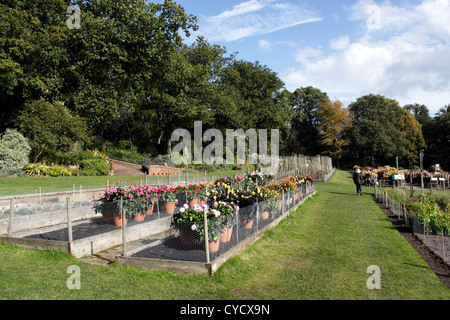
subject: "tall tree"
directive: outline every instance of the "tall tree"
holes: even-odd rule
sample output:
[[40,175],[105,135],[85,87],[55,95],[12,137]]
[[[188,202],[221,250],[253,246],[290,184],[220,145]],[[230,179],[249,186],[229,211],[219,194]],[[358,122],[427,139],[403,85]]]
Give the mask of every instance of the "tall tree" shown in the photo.
[[[160,77],[164,65],[173,51],[182,45],[182,33],[189,37],[191,30],[196,30],[196,17],[187,14],[180,5],[170,0],[155,4],[142,0],[98,0],[94,1],[74,0],[44,0],[36,1],[14,0],[4,0],[0,5],[0,101],[2,105],[1,126],[9,127],[26,102],[43,98],[48,101],[62,101],[70,109],[86,119],[94,132],[104,138],[112,138],[122,129],[124,124],[133,113],[135,105],[140,103],[148,97],[148,88],[155,78]],[[72,3],[79,7],[81,25],[79,29],[69,29],[67,9]]]
[[196,19],[192,15],[188,15],[180,5],[170,0],[166,0],[162,3],[148,3],[144,0],[109,0],[87,1],[77,0],[76,3],[80,6],[82,26],[79,30],[71,30],[68,44],[71,55],[70,66],[67,71],[66,96],[67,105],[88,120],[91,127],[98,133],[105,137],[112,138],[120,133],[126,123],[133,113],[136,104],[142,104],[150,95],[149,88],[169,71],[164,68],[171,59],[172,53],[182,46],[182,32],[189,36],[191,30],[196,30]]
[[[245,130],[252,128],[255,129],[280,129],[280,139],[282,143],[286,140],[289,130],[289,124],[292,118],[292,110],[290,104],[290,93],[284,88],[284,84],[277,74],[267,67],[262,65],[258,62],[250,62],[242,60],[235,60],[230,66],[224,69],[221,78],[221,88],[228,93],[228,98],[234,102],[235,108],[232,113],[228,113],[227,118],[234,118],[230,124],[230,129],[241,128]],[[279,148],[283,148],[282,144]]]
[[385,165],[393,162],[395,156],[403,157],[406,153],[405,144],[401,131],[395,125],[402,115],[403,112],[397,101],[378,95],[369,94],[359,98],[349,106],[353,121],[353,125],[350,133],[351,139],[351,152],[353,157],[360,165],[365,164],[374,166],[379,165]]
[[317,117],[319,134],[321,138],[321,143],[325,149],[322,154],[329,156],[339,164],[339,161],[347,150],[349,143],[348,133],[352,123],[349,110],[343,107],[343,103],[338,100],[332,101],[326,100],[319,105],[317,112]]
[[450,171],[450,104],[441,108],[433,120],[433,130],[431,138],[429,142],[430,145],[424,159],[428,159],[427,160],[428,165],[440,164],[441,167],[446,171]]
[[436,158],[435,156],[439,155],[439,150],[435,150],[434,145],[433,138],[435,130],[435,124],[430,114],[429,110],[426,106],[415,103],[415,104],[404,105],[404,108],[409,111],[422,126],[422,132],[425,142],[426,146],[424,149],[426,155],[427,155],[424,159],[424,163],[425,167],[429,167],[430,165],[435,164]]
[[207,43],[204,38],[198,38],[196,42],[189,46],[185,45],[172,52],[160,71],[158,77],[149,86],[149,97],[144,109],[154,111],[157,122],[152,131],[152,135],[160,153],[171,153],[171,143],[170,139],[173,131],[178,128],[193,130],[195,121],[202,121],[205,126],[214,124],[214,114],[221,110],[226,105],[222,98],[218,89],[218,79],[220,70],[225,66],[230,58],[226,56],[225,48]]
[[405,141],[405,153],[403,158],[401,162],[406,167],[416,166],[419,165],[419,152],[425,149],[426,145],[425,140],[422,133],[422,126],[410,112],[407,108],[404,108],[402,114],[395,124],[402,134],[403,138]]
[[319,89],[309,86],[296,89],[292,95],[291,104],[294,114],[292,121],[291,133],[289,141],[292,153],[299,153],[309,155],[315,155],[319,154],[323,151],[323,147],[321,144],[318,126],[317,111],[322,103],[327,101],[328,97],[327,93],[323,92]]
[[65,23],[67,16],[66,11],[70,1],[62,0],[46,0],[36,1],[14,0],[5,0],[0,3],[0,104],[2,108],[0,115],[0,131],[12,126],[14,119],[18,114],[25,102],[43,97],[50,100],[54,98],[61,89],[65,80],[63,71],[68,59],[66,42],[69,36],[69,31]]

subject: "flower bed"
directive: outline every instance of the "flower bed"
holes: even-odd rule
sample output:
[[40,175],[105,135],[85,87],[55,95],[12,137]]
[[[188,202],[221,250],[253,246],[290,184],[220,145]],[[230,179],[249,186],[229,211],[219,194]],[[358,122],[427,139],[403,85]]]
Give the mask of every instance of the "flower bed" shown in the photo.
[[441,197],[430,194],[426,194],[418,197],[419,198],[407,199],[405,204],[406,206],[408,219],[411,225],[412,220],[416,217],[419,223],[429,229],[429,231],[448,236],[450,236],[450,201],[444,197]]
[[205,205],[209,207],[218,202],[227,203],[236,208],[249,206],[263,200],[274,203],[274,198],[281,197],[283,193],[288,194],[297,192],[300,186],[313,181],[311,177],[294,176],[274,182],[272,175],[264,175],[258,172],[253,172],[246,176],[239,175],[228,177],[221,177],[208,184],[202,183],[176,187],[164,186],[126,186],[120,181],[108,187],[106,191],[101,193],[99,199],[91,203],[97,213],[101,213],[106,221],[111,221],[113,215],[120,215],[121,208],[125,209],[125,219],[134,218],[151,213],[155,206],[170,214],[174,214],[176,205],[179,208],[187,204],[191,207],[198,205]]
[[[424,194],[414,198],[409,197],[407,190],[397,189],[386,189],[387,199],[383,199],[393,213],[399,212],[399,207],[404,204],[403,218],[406,224],[412,228],[412,233],[427,246],[431,250],[446,261],[450,261],[450,202],[448,198],[431,193]],[[401,217],[401,214],[397,213],[397,217]]]
[[127,256],[116,256],[116,262],[145,269],[162,269],[191,274],[213,274],[221,264],[231,257],[240,252],[263,235],[268,230],[274,227],[294,210],[308,197],[314,194],[314,184],[312,178],[298,177],[292,177],[276,181],[270,179],[254,180],[249,177],[223,177],[209,184],[207,190],[208,198],[206,203],[202,205],[198,204],[191,206],[186,203],[178,207],[176,213],[172,215],[171,229],[175,231],[164,239],[156,241],[145,246]]
[[[148,249],[135,255],[162,259],[205,262],[209,259],[213,260],[246,240],[250,241],[261,235],[259,232],[264,232],[266,226],[272,226],[279,222],[278,218],[284,217],[288,212],[313,192],[313,179],[309,177],[294,176],[274,181],[274,176],[265,176],[258,172],[254,172],[246,176],[221,177],[210,183],[193,185],[181,186],[174,188],[166,186],[149,187],[145,186],[137,187],[116,185],[102,193],[98,202],[93,204],[99,212],[104,213],[109,204],[116,203],[116,208],[119,202],[126,211],[126,217],[131,217],[142,209],[142,205],[135,204],[141,202],[159,204],[162,200],[166,201],[176,199],[176,208],[171,217],[171,229],[175,232],[164,241],[149,245]],[[188,203],[194,199],[204,200],[203,203]]]

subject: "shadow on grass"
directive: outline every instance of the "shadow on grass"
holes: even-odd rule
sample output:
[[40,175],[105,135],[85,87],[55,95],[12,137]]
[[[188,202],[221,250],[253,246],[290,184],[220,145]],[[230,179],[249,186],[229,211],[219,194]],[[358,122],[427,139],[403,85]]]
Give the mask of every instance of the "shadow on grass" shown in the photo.
[[348,192],[344,192],[330,191],[323,191],[323,193],[334,194],[350,195],[352,194]]
[[404,265],[407,265],[419,268],[425,269],[429,269],[429,268],[428,264],[427,266],[419,265],[411,263],[404,263]]

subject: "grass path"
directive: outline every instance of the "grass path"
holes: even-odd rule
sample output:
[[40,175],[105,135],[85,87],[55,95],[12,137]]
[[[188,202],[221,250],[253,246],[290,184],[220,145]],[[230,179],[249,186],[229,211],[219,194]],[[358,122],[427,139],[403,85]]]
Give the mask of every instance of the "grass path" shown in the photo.
[[[391,300],[428,299],[450,299],[450,290],[443,285],[426,263],[392,226],[388,219],[373,201],[370,194],[371,189],[363,189],[368,193],[361,197],[357,197],[349,173],[338,171],[329,183],[316,183],[317,194],[302,205],[299,209],[244,252],[225,263],[213,277],[179,275],[166,272],[152,272],[114,265],[104,267],[85,264],[66,254],[54,251],[27,250],[0,243],[0,299],[130,299],[134,300],[149,299],[257,299],[280,300],[335,299],[344,300],[367,299]],[[67,267],[75,264],[81,268],[81,290],[67,290]],[[370,290],[365,286],[369,276],[366,272],[370,265],[377,265],[381,271],[381,289]]]

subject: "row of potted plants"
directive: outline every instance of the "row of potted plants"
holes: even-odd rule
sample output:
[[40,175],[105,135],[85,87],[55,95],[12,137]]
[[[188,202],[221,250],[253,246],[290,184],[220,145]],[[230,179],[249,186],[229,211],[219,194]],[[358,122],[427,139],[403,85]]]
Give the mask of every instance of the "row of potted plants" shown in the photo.
[[181,193],[182,189],[165,186],[124,186],[122,180],[109,187],[106,191],[99,194],[99,199],[91,203],[95,211],[102,214],[106,222],[112,222],[117,226],[122,226],[121,215],[121,208],[125,209],[125,219],[133,218],[138,221],[143,221],[146,215],[152,214],[157,202],[163,207],[166,212],[173,213],[177,202],[178,193]]
[[[313,182],[313,178],[295,176],[275,182],[272,177],[266,177],[257,179],[238,177],[219,178],[214,183],[208,184],[207,199],[205,204],[192,207],[184,204],[173,217],[171,226],[179,231],[181,244],[190,245],[197,243],[205,244],[205,212],[208,226],[208,234],[209,252],[217,252],[221,243],[229,242],[239,218],[239,225],[246,229],[251,229],[258,210],[262,219],[269,219],[270,215],[280,211],[282,207],[282,195],[286,194],[286,201],[294,201],[294,195],[300,195],[298,191],[302,185]],[[286,202],[287,205],[293,202]]]
[[435,231],[438,234],[446,235],[450,237],[450,201],[447,197],[430,192],[425,194],[421,194],[417,197],[410,197],[408,190],[400,189],[386,189],[388,197],[398,203],[404,203],[406,208],[407,217],[409,225],[412,226],[415,217],[419,223],[426,228],[427,233]]
[[423,195],[420,195],[418,198],[406,199],[407,217],[411,226],[415,216],[417,218],[419,223],[425,227],[427,232],[434,230],[437,234],[441,234],[450,237],[450,201],[446,198],[442,196],[441,197],[430,194]]
[[448,173],[441,170],[437,172],[430,172],[426,170],[421,171],[418,167],[407,169],[401,168],[400,167],[398,171],[395,167],[386,166],[376,168],[372,167],[360,167],[363,176],[373,180],[377,179],[379,180],[383,179],[392,180],[394,175],[404,175],[407,181],[413,181],[413,183],[418,183],[423,172],[423,176],[427,181],[431,178],[436,177],[441,177],[443,178],[448,177]]
[[[275,183],[272,176],[265,176],[257,172],[253,172],[246,176],[237,175],[232,177],[221,177],[208,184],[202,183],[176,187],[162,186],[124,186],[122,181],[108,187],[106,191],[101,193],[99,199],[91,204],[97,212],[102,214],[106,222],[111,222],[121,227],[120,207],[125,208],[125,219],[132,218],[139,221],[145,220],[145,216],[153,213],[156,204],[167,213],[174,214],[176,205],[186,204],[190,208],[207,205],[212,206],[215,202],[228,203],[232,206],[251,207],[252,204],[266,200],[265,204],[268,209],[262,213],[273,212],[277,209],[275,198],[280,196],[283,191],[288,192],[295,189],[304,182],[313,179],[302,177],[293,177],[281,180]],[[255,210],[249,210],[249,216],[255,215]]]

